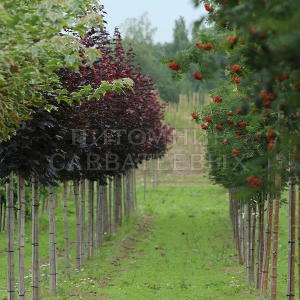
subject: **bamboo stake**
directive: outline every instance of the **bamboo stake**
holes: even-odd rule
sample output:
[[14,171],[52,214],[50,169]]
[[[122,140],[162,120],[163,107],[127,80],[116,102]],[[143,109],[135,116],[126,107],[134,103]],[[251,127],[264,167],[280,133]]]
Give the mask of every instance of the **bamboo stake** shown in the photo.
[[268,196],[268,216],[266,229],[265,246],[264,260],[263,264],[262,277],[261,287],[262,295],[266,296],[267,291],[268,281],[270,262],[271,247],[272,229],[273,208],[273,199],[274,198],[269,195]]
[[70,256],[69,237],[69,232],[68,213],[68,186],[66,181],[64,181],[63,184],[63,195],[64,215],[64,237],[65,257],[65,265],[66,273],[69,278],[70,275]]
[[13,175],[14,174],[10,173],[7,185],[6,184],[7,212],[7,300],[11,300],[15,299],[15,285],[14,262],[14,204],[13,181]]
[[75,265],[76,269],[80,269],[81,265],[81,259],[80,261],[81,255],[81,222],[80,213],[79,194],[79,182],[78,180],[74,180],[73,183],[74,192],[74,196],[76,215],[76,248],[75,261]]
[[295,209],[296,211],[295,202],[296,194],[295,185],[293,181],[293,178],[290,178],[289,183],[289,236],[288,257],[288,278],[287,295],[287,299],[289,300],[293,300],[295,296],[294,286],[295,280]]
[[89,217],[88,236],[88,258],[92,257],[93,256],[94,240],[94,182],[91,180],[89,180],[89,212],[88,210]]
[[49,269],[50,289],[50,293],[52,296],[56,296],[57,290],[57,259],[56,240],[56,234],[55,213],[55,202],[53,196],[53,188],[49,186]]
[[25,245],[25,184],[24,179],[20,174],[18,177],[18,191],[19,213],[18,223],[19,237],[19,241],[18,239],[19,247],[19,298],[20,300],[24,300],[25,298],[25,285],[24,278],[25,274],[24,265],[25,253],[24,249]]
[[37,179],[34,175],[32,178],[32,300],[40,300],[40,275],[39,254],[39,191]]

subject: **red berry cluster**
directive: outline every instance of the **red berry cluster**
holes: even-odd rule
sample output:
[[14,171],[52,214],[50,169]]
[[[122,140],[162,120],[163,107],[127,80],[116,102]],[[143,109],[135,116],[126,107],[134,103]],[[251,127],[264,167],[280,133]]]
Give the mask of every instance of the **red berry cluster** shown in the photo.
[[214,7],[209,5],[210,4],[205,3],[207,4],[204,4],[204,6],[205,10],[209,12],[210,13],[214,11]]
[[175,71],[179,71],[180,69],[180,65],[175,61],[173,61],[169,63],[168,66],[169,68]]
[[248,184],[252,187],[255,188],[260,188],[258,187],[262,186],[263,182],[263,180],[258,178],[255,176],[249,176],[247,179]]
[[209,43],[204,44],[200,42],[196,42],[195,45],[197,48],[202,49],[208,51],[212,50],[213,49],[213,45],[209,42]]
[[261,91],[260,96],[261,99],[263,103],[262,104],[264,108],[270,108],[271,100],[272,102],[275,98],[276,100],[276,95],[274,93],[270,93],[266,91]]

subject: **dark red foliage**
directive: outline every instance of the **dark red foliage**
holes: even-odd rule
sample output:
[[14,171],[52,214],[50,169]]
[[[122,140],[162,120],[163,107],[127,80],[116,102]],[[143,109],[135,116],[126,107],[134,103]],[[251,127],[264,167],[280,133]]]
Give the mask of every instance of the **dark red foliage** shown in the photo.
[[160,157],[166,152],[172,129],[162,123],[163,115],[163,107],[159,102],[152,79],[145,75],[141,74],[139,70],[135,68],[133,63],[134,55],[132,51],[125,53],[119,31],[115,31],[113,40],[110,39],[105,29],[100,29],[87,34],[81,41],[85,46],[97,48],[102,51],[102,56],[91,67],[87,64],[80,68],[80,73],[70,72],[66,70],[59,73],[63,86],[70,92],[77,91],[81,85],[90,85],[95,89],[104,81],[111,82],[116,79],[125,78],[131,78],[134,83],[133,90],[127,88],[123,94],[110,92],[100,99],[85,100],[73,110],[76,116],[73,129],[83,129],[87,133],[86,144],[80,158],[83,176],[93,179],[103,175],[114,175],[127,169],[135,167],[143,160],[152,157]]

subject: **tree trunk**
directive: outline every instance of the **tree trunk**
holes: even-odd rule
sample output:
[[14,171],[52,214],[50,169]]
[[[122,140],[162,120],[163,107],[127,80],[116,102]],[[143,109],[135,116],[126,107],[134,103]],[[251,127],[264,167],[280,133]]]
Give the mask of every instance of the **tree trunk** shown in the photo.
[[53,189],[51,186],[49,189],[49,269],[50,289],[50,293],[52,296],[56,296],[57,282],[57,258],[56,239],[56,234],[55,213],[55,202],[53,196]]
[[130,214],[132,210],[131,205],[132,207],[131,203],[132,199],[131,198],[132,194],[131,177],[131,170],[128,170],[126,173],[125,178],[125,182],[124,186],[126,186],[126,191],[124,200],[126,204],[125,207],[125,215],[128,217]]
[[32,300],[40,300],[40,275],[39,254],[39,191],[37,179],[34,175],[32,178]]
[[103,215],[102,213],[103,209],[103,205],[102,200],[103,202],[103,197],[101,188],[100,181],[97,181],[97,196],[96,215],[96,240],[97,248],[100,248],[102,240],[103,224]]
[[107,193],[107,185],[102,185],[100,186],[101,192],[101,194],[103,198],[103,220],[102,225],[103,223],[102,230],[102,237],[103,237],[107,234],[108,230],[108,210]]
[[121,175],[116,175],[114,179],[114,223],[115,227],[121,226],[122,222],[122,184]]
[[271,247],[272,229],[273,208],[273,199],[274,198],[269,195],[268,196],[268,214],[266,230],[265,245],[265,249],[263,265],[262,276],[262,281],[261,285],[262,295],[266,296],[267,291],[268,281],[270,262]]
[[69,237],[69,232],[68,213],[68,186],[66,181],[64,181],[63,184],[63,195],[64,215],[64,237],[65,257],[65,265],[66,273],[69,278],[70,275],[70,256]]
[[20,300],[24,300],[25,298],[25,284],[24,280],[25,272],[24,267],[25,253],[24,249],[25,245],[25,183],[24,179],[20,174],[18,177],[18,192],[19,214],[18,222],[19,238],[19,242],[18,240],[19,246],[19,298]]
[[298,282],[299,296],[300,294],[300,185],[298,185]]
[[110,235],[113,231],[113,217],[112,219],[113,211],[113,197],[112,192],[113,194],[112,187],[112,180],[110,177],[108,180],[109,185],[108,186],[108,213],[109,231]]
[[0,196],[0,232],[1,232],[3,231],[2,226],[3,228],[2,224],[3,216],[3,203],[1,195]]
[[250,284],[254,284],[255,279],[254,272],[254,266],[255,258],[254,260],[255,252],[255,243],[256,225],[256,204],[255,202],[251,205],[253,205],[253,210],[251,224],[251,234],[250,253],[250,259],[249,274],[249,278]]
[[289,235],[288,256],[288,272],[287,299],[289,300],[293,300],[295,296],[295,291],[294,287],[295,279],[295,216],[296,206],[295,208],[296,200],[296,192],[295,185],[293,181],[293,178],[290,178],[289,185]]
[[241,201],[239,201],[239,207],[240,205],[239,212],[239,227],[240,243],[240,247],[242,260],[242,264],[246,263],[245,262],[245,250],[244,233],[244,209],[243,205]]
[[257,276],[256,287],[257,289],[261,289],[261,282],[263,265],[264,245],[264,208],[265,206],[264,201],[264,197],[261,195],[259,199],[258,207],[259,211],[259,224],[258,231],[257,250]]
[[94,240],[94,182],[90,180],[89,181],[89,218],[88,237],[88,258],[89,258],[93,256]]
[[251,232],[251,224],[252,208],[250,204],[247,204],[247,215],[246,217],[247,229],[246,252],[246,264],[248,276],[248,280],[250,284],[251,282],[251,277],[250,273],[251,263],[251,237],[252,239]]
[[74,197],[76,213],[76,248],[75,265],[76,269],[80,269],[81,265],[81,223],[80,212],[79,193],[79,182],[78,180],[74,180],[73,182],[74,188]]
[[85,264],[84,263],[84,255],[86,248],[86,239],[85,230],[86,226],[85,221],[85,204],[86,198],[85,183],[85,179],[82,179],[80,182],[80,192],[81,206],[81,210],[80,214],[81,218],[81,248],[80,252],[81,258],[80,256],[81,265]]
[[14,221],[14,206],[13,175],[14,174],[10,173],[7,185],[6,184],[7,212],[7,267],[7,300],[11,300],[15,299],[15,285],[14,262]]
[[274,209],[274,215],[273,236],[273,240],[272,261],[272,266],[271,287],[271,299],[273,300],[277,300],[277,272],[278,252],[278,247],[279,241],[278,237],[279,231],[279,221],[280,201],[280,197],[278,194],[275,198]]
[[2,228],[2,231],[5,231],[6,227],[6,203],[8,202],[4,201],[2,203],[3,207],[2,211],[3,211]]

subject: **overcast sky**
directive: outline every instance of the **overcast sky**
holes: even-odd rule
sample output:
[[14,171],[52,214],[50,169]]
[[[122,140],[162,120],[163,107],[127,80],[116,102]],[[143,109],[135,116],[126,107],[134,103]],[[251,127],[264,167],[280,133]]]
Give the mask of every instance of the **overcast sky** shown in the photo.
[[190,29],[194,20],[197,20],[204,12],[204,10],[199,8],[195,9],[192,4],[192,0],[101,0],[101,4],[103,4],[107,13],[108,28],[111,32],[115,26],[118,26],[124,22],[127,18],[138,17],[142,15],[143,13],[148,12],[152,25],[158,29],[155,37],[155,41],[164,42],[172,40],[172,32],[174,25],[174,21],[180,16],[184,16]]

